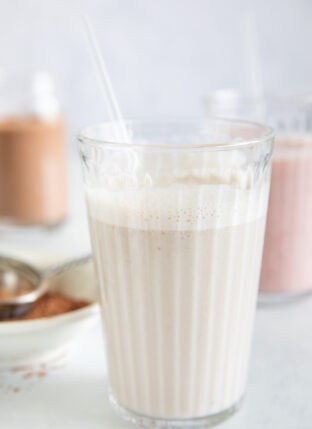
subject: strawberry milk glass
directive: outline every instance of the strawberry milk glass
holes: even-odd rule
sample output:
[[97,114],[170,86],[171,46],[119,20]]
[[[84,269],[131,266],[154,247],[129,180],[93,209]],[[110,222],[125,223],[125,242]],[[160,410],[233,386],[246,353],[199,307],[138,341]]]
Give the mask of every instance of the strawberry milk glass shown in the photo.
[[312,96],[290,97],[269,97],[262,99],[243,97],[233,91],[223,92],[206,98],[205,103],[207,114],[213,114],[217,116],[234,117],[257,120],[261,120],[274,127],[276,132],[275,147],[272,164],[271,186],[266,231],[260,286],[262,302],[277,302],[294,298],[309,293],[312,288],[312,132],[312,100]]

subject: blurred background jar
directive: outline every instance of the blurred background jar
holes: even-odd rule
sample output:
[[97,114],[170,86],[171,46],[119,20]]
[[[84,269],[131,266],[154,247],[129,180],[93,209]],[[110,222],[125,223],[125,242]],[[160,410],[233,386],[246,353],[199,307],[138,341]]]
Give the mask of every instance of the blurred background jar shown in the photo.
[[288,95],[257,97],[245,96],[234,90],[219,90],[204,99],[205,114],[224,117],[247,119],[271,125],[275,131],[275,147],[272,160],[272,171],[271,184],[260,286],[260,303],[277,303],[289,300],[312,293],[312,94],[293,96]]
[[64,123],[58,100],[56,96],[53,82],[49,74],[45,72],[37,72],[29,74],[0,70],[0,224],[5,225],[34,226],[54,226],[64,221],[67,215],[68,207],[68,194],[67,157],[65,144]]

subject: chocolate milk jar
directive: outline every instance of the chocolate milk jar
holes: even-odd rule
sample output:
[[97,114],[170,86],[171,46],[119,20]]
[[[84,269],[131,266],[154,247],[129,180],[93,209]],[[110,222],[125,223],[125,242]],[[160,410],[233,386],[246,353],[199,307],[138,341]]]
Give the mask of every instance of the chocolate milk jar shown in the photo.
[[31,75],[13,74],[0,74],[0,220],[3,225],[35,225],[50,226],[57,225],[65,219],[67,212],[67,175],[66,154],[63,119],[60,114],[59,105],[54,93],[53,83],[49,75],[44,72],[38,72]]

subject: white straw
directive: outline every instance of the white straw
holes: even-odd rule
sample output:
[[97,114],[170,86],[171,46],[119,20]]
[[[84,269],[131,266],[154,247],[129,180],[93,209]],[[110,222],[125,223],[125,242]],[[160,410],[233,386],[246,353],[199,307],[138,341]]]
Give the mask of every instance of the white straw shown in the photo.
[[87,15],[82,15],[82,18],[88,43],[87,45],[99,82],[104,98],[109,119],[109,120],[117,124],[115,131],[118,139],[125,143],[130,141],[129,135],[126,128],[125,123],[114,92],[104,59],[101,53],[97,39],[89,18]]
[[258,32],[255,14],[249,11],[245,15],[245,36],[247,48],[247,53],[248,65],[249,73],[251,81],[251,93],[253,97],[257,99],[256,108],[257,116],[260,121],[265,121],[266,115],[266,111],[264,91],[263,78],[261,63],[259,46],[258,39]]

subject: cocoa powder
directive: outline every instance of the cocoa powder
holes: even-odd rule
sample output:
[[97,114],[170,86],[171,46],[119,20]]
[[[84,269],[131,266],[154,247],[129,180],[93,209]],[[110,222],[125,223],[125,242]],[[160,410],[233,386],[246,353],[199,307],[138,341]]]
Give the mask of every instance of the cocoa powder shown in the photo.
[[25,320],[36,319],[54,316],[66,313],[75,310],[82,308],[90,304],[89,302],[83,300],[77,301],[73,300],[58,293],[50,293],[45,295],[36,302],[30,311],[26,314],[14,320]]

